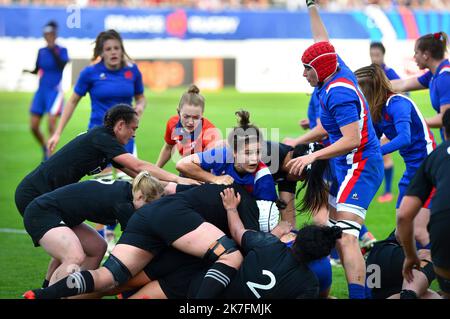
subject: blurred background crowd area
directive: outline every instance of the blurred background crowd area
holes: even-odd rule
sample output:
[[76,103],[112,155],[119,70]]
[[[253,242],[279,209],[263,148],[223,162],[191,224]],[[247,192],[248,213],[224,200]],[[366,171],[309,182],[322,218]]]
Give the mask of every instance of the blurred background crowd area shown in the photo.
[[[178,7],[209,10],[243,9],[258,10],[278,9],[299,10],[305,8],[305,0],[0,0],[0,5],[25,5],[48,6],[65,6],[76,5],[82,7],[110,7],[151,8],[165,8]],[[336,11],[358,9],[368,5],[377,5],[386,10],[397,7],[405,7],[413,9],[431,10],[450,9],[450,0],[317,0],[316,2],[323,8],[332,11]]]

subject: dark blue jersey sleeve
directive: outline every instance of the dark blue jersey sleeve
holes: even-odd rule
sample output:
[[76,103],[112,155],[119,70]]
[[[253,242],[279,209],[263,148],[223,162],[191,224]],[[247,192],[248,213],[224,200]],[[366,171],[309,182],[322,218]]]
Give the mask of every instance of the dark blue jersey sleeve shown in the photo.
[[389,105],[386,110],[390,118],[392,118],[394,123],[395,129],[398,135],[388,143],[381,146],[382,155],[388,154],[398,150],[411,144],[411,126],[412,122],[411,117],[411,112],[412,104],[407,99],[399,97],[393,97],[393,99]]
[[400,79],[400,76],[396,73],[394,69],[390,68],[387,68],[385,71],[386,76],[389,80],[393,80]]
[[440,107],[447,104],[450,104],[450,72],[444,72],[437,78],[436,79],[436,87],[437,93],[439,97],[439,105]]
[[228,152],[226,148],[214,148],[197,154],[199,157],[201,169],[208,171],[213,170],[216,174],[224,169],[226,165]]
[[85,96],[87,92],[89,92],[91,88],[91,67],[87,67],[81,71],[77,82],[74,88],[74,92],[80,96]]
[[135,76],[135,80],[134,87],[135,95],[140,95],[144,93],[144,87],[141,73],[137,66],[137,65],[134,66],[135,70],[134,69]]
[[359,121],[359,117],[358,110],[359,99],[356,93],[350,89],[342,87],[337,87],[332,89],[334,94],[330,94],[327,105],[330,112],[335,119],[339,127],[342,127],[351,123]]
[[429,71],[427,72],[421,76],[417,78],[418,82],[423,86],[427,88],[429,88],[429,84],[431,80],[432,76],[432,75],[431,71]]

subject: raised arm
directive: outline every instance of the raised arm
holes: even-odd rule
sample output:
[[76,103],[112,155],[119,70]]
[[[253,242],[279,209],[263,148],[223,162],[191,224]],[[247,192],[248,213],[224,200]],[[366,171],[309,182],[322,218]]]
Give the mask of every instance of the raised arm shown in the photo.
[[313,36],[314,42],[329,41],[329,38],[327,30],[319,14],[319,12],[314,0],[306,0],[306,3],[308,7],[308,14],[309,12],[311,31]]
[[76,107],[81,99],[81,96],[75,93],[73,93],[68,101],[64,107],[62,115],[57,127],[54,133],[47,143],[47,147],[50,153],[53,153],[59,141],[61,135],[64,129],[71,117]]

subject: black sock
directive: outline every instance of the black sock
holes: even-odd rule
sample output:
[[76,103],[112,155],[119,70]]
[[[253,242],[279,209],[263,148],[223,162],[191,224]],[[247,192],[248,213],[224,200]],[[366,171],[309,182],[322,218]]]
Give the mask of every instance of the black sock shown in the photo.
[[400,299],[418,299],[417,293],[411,290],[403,289],[400,293]]
[[94,280],[92,276],[89,271],[82,271],[71,274],[52,285],[44,289],[34,290],[35,295],[36,299],[54,299],[82,294],[89,293],[94,291]]
[[215,262],[205,275],[196,296],[197,299],[205,299],[216,298],[220,296],[220,295],[228,285],[235,275],[237,270],[229,266],[219,262]]
[[42,288],[47,288],[49,285],[49,280],[45,279],[44,280],[42,284]]

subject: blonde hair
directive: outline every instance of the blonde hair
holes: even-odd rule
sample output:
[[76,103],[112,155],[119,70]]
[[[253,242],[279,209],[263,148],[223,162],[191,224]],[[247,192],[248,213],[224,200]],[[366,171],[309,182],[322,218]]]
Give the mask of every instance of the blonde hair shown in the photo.
[[134,179],[132,185],[132,192],[134,196],[138,191],[141,191],[145,202],[150,202],[161,197],[164,192],[164,189],[157,178],[152,177],[150,173],[146,171],[141,171]]

